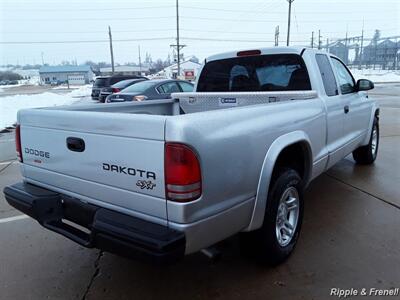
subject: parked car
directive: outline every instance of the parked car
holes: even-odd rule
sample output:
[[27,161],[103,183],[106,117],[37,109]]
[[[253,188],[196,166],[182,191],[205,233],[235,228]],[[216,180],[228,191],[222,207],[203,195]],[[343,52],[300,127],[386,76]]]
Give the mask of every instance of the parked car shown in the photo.
[[116,83],[123,80],[130,79],[148,79],[142,76],[130,75],[114,75],[112,76],[103,76],[97,77],[93,85],[92,90],[91,96],[93,100],[99,100],[99,96],[101,91],[103,88],[107,88]]
[[180,92],[189,92],[193,91],[194,85],[188,81],[168,79],[158,79],[154,80],[144,81],[128,87],[121,91],[121,92],[110,95],[106,100],[107,103],[115,102],[132,101],[139,101],[161,99],[167,99],[171,97],[171,93]]
[[50,82],[51,86],[57,86],[62,84],[66,82],[64,82],[59,80],[54,80]]
[[99,102],[105,102],[106,97],[114,93],[117,93],[126,88],[132,85],[145,80],[149,80],[146,78],[142,78],[138,79],[129,79],[120,81],[112,85],[113,86],[103,88],[100,93],[99,98]]
[[[271,265],[282,263],[293,251],[299,236],[304,210],[303,193],[309,182],[351,153],[357,164],[371,165],[377,157],[379,144],[379,108],[376,101],[366,92],[374,87],[371,81],[364,79],[356,81],[347,67],[338,57],[324,51],[295,47],[275,47],[238,52],[233,51],[207,58],[198,79],[195,92],[174,94],[171,99],[102,105],[68,106],[22,110],[18,112],[18,124],[16,128],[16,146],[24,181],[5,188],[4,193],[8,203],[37,220],[46,228],[62,235],[86,247],[94,247],[131,257],[146,256],[156,261],[162,260],[171,261],[209,247],[241,231],[246,251]],[[132,86],[158,84],[162,82],[145,81]],[[178,85],[168,91],[180,91],[179,82],[169,81]],[[326,200],[321,189],[321,201]]]
[[16,85],[18,84],[18,80],[2,80],[4,81],[0,81],[0,85]]

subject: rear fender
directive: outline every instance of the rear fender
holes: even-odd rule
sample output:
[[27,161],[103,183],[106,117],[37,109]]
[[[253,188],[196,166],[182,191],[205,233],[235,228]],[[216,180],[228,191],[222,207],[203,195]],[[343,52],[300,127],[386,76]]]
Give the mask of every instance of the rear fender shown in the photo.
[[369,143],[372,129],[372,127],[374,120],[375,117],[379,117],[377,118],[379,119],[380,110],[377,104],[375,102],[372,108],[370,118],[369,125],[366,136],[361,145],[363,146],[368,144]]
[[298,142],[303,142],[307,145],[309,158],[305,177],[305,184],[309,184],[308,183],[312,169],[312,154],[310,146],[311,144],[310,140],[306,133],[302,131],[296,131],[294,132],[288,133],[279,137],[273,142],[268,150],[263,163],[259,179],[254,207],[250,223],[244,231],[250,231],[258,229],[262,226],[264,218],[270,182],[276,161],[279,155],[284,148]]

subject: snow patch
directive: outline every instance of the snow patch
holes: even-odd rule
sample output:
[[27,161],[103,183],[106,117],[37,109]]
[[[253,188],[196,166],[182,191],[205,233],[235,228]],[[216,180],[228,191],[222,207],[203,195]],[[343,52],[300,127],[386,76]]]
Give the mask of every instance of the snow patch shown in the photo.
[[5,127],[10,126],[16,123],[18,110],[28,108],[48,107],[53,106],[66,105],[71,104],[78,100],[73,98],[70,94],[62,95],[46,92],[41,94],[27,95],[18,95],[12,96],[0,97],[0,129]]
[[71,97],[84,97],[91,96],[92,89],[92,85],[84,85],[73,91],[70,94]]
[[375,83],[396,82],[400,82],[400,72],[398,69],[397,71],[393,70],[382,70],[364,69],[360,70],[356,69],[351,69],[351,73],[352,73],[356,80],[361,79],[368,79]]

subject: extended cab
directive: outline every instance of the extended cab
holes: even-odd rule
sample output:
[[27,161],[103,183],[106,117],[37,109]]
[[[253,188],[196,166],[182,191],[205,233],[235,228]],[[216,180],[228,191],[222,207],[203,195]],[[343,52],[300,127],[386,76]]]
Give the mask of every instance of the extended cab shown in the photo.
[[377,156],[379,137],[379,110],[374,100],[368,97],[367,90],[373,88],[373,83],[367,80],[355,80],[345,65],[334,55],[312,49],[277,47],[220,54],[206,58],[194,92],[173,94],[172,99],[102,105],[72,106],[19,110],[16,137],[17,154],[21,162],[23,182],[4,188],[6,199],[13,206],[37,220],[45,227],[87,247],[94,247],[128,256],[142,256],[169,261],[206,248],[241,231],[245,247],[268,264],[279,264],[290,255],[298,238],[303,216],[303,192],[311,180],[351,153],[357,163],[372,164]]

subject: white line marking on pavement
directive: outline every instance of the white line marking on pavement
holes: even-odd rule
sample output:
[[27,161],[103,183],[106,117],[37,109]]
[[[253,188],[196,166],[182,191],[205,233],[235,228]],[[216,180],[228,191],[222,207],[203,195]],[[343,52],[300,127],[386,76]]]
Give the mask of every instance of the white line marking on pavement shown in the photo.
[[19,215],[17,216],[16,216],[0,219],[0,224],[3,223],[7,223],[9,222],[21,220],[29,218],[29,216],[25,215]]
[[7,165],[12,163],[15,161],[10,161],[6,162],[0,162],[0,165]]

